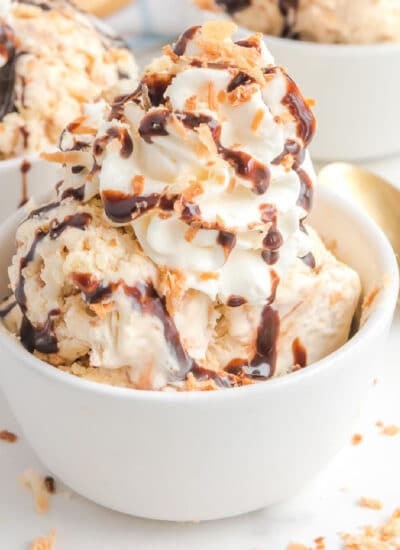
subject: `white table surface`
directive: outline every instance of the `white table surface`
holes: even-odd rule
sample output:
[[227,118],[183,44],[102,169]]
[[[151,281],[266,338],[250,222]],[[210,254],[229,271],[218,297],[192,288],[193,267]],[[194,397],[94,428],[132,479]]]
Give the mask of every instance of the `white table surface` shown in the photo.
[[[375,424],[379,419],[388,424],[400,424],[400,315],[398,311],[386,357],[382,357],[381,375],[364,408],[356,431],[364,435],[363,442],[357,446],[349,444],[322,474],[298,496],[283,504],[234,519],[196,524],[173,524],[136,519],[106,510],[74,494],[67,496],[58,483],[61,493],[52,497],[48,514],[40,516],[34,511],[32,494],[18,486],[18,478],[26,468],[34,468],[45,476],[46,472],[22,437],[14,444],[0,442],[0,550],[26,550],[33,538],[47,534],[52,527],[57,531],[55,550],[285,550],[289,542],[311,543],[316,537],[325,536],[328,550],[336,550],[342,548],[338,532],[349,531],[355,532],[359,526],[380,522],[400,505],[400,437],[381,436]],[[367,164],[369,168],[383,175],[400,186],[400,157]],[[19,429],[0,393],[0,428],[20,434]],[[380,499],[384,505],[383,511],[373,511],[356,505],[360,495]],[[36,399],[32,395],[32,407]]]

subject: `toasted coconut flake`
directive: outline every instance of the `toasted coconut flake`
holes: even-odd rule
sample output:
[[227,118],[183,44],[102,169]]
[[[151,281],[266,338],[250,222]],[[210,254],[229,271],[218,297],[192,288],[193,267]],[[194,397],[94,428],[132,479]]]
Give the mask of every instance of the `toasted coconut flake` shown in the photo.
[[4,441],[8,443],[15,443],[18,439],[17,435],[7,430],[3,430],[1,431],[0,432],[0,440]]
[[109,311],[112,309],[112,303],[105,304],[101,303],[94,303],[89,305],[89,307],[100,319],[104,319]]
[[376,499],[365,497],[364,496],[359,498],[359,505],[362,507],[371,509],[376,510],[380,510],[384,507],[383,506],[382,502]]
[[198,228],[194,226],[189,226],[189,227],[185,233],[184,237],[186,241],[191,242],[192,242],[198,231]]
[[363,436],[360,434],[357,433],[352,436],[352,444],[356,446],[357,445],[359,445],[363,440]]
[[255,114],[251,124],[251,130],[256,133],[265,115],[265,113],[263,109],[258,109]]
[[170,45],[165,45],[162,49],[164,55],[168,57],[175,63],[179,60],[179,56],[176,55]]
[[186,99],[184,105],[184,110],[187,111],[194,111],[196,108],[197,102],[197,98],[195,95]]
[[219,273],[211,272],[204,272],[200,274],[200,279],[204,281],[209,280],[218,280],[219,278]]
[[203,25],[202,30],[202,38],[207,41],[220,43],[218,42],[222,41],[229,39],[237,30],[237,25],[230,21],[208,21]]
[[366,309],[370,307],[374,302],[377,296],[380,291],[380,288],[375,288],[365,296],[362,306],[362,309]]
[[76,164],[74,165],[82,164],[86,158],[86,157],[82,152],[78,151],[68,151],[64,152],[60,151],[54,152],[41,152],[40,157],[44,160],[50,162],[62,164]]
[[27,469],[20,477],[20,485],[31,490],[34,498],[35,507],[36,511],[40,514],[46,513],[49,508],[49,493],[47,490],[43,477],[39,473],[32,469]]
[[217,147],[212,135],[210,129],[207,125],[203,124],[199,126],[197,131],[201,144],[204,146],[207,152],[214,156],[217,154]]
[[139,195],[143,192],[144,186],[144,176],[142,175],[135,175],[132,179],[132,190],[134,194]]
[[209,109],[213,111],[217,111],[218,107],[217,99],[216,95],[216,91],[214,83],[211,80],[207,85],[207,97]]
[[382,428],[381,433],[382,435],[391,436],[393,437],[394,436],[398,435],[400,432],[400,427],[396,425],[387,425]]
[[49,534],[49,535],[35,539],[32,543],[29,549],[30,550],[53,550],[56,536],[56,532],[53,528]]

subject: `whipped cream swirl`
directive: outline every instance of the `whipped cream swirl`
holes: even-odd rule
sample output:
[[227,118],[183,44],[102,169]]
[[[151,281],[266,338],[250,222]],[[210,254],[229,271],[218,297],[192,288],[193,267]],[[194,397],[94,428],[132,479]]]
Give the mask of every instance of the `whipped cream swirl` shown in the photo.
[[[79,189],[86,200],[100,191],[106,215],[113,224],[131,225],[144,253],[159,266],[183,274],[185,288],[197,290],[224,304],[261,304],[273,300],[277,282],[299,257],[310,261],[310,241],[301,223],[311,206],[314,173],[306,151],[315,129],[315,120],[308,104],[295,84],[282,68],[275,65],[260,36],[256,35],[235,43],[231,37],[235,30],[234,23],[210,23],[187,30],[172,48],[148,67],[137,89],[126,95],[118,97],[111,109],[104,102],[93,106],[86,112],[87,120],[67,129],[61,138],[61,147],[71,167],[59,193],[75,193]],[[84,128],[94,124],[97,129],[96,136],[90,129]]]

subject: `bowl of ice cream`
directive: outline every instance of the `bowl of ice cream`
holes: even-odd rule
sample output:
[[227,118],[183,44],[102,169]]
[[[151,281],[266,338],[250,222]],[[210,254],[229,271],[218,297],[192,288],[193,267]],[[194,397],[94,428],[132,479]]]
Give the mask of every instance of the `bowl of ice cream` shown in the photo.
[[322,160],[364,160],[394,154],[400,151],[397,128],[400,117],[400,106],[397,100],[397,90],[400,84],[399,72],[392,69],[398,65],[400,57],[400,7],[397,0],[385,0],[379,3],[372,0],[335,0],[331,2],[324,0],[255,0],[233,1],[216,0],[215,4],[198,0],[201,6],[224,8],[241,26],[266,34],[266,41],[273,54],[297,81],[305,95],[316,100],[315,110],[319,123],[319,128],[311,150],[315,158]]
[[124,43],[105,25],[79,11],[71,4],[63,0],[51,0],[47,2],[15,0],[3,3],[0,14],[0,177],[5,187],[0,208],[0,218],[3,219],[29,198],[36,197],[48,191],[59,178],[59,168],[40,159],[39,152],[57,146],[60,133],[67,123],[81,115],[83,102],[94,100],[103,93],[120,93],[124,85],[136,78],[136,67],[133,56]]
[[[53,158],[66,166],[55,195],[16,213],[0,227],[2,249],[1,291],[12,290],[0,308],[3,325],[0,338],[4,359],[0,384],[28,440],[46,466],[74,490],[105,506],[135,515],[168,520],[210,519],[242,513],[274,503],[293,494],[331,459],[348,438],[363,397],[375,376],[397,298],[398,278],[395,257],[382,232],[359,210],[325,189],[318,190],[311,218],[315,177],[307,149],[315,128],[313,112],[293,80],[275,63],[258,35],[234,42],[232,22],[210,22],[187,31],[146,68],[138,87],[108,103],[102,100],[85,107],[84,115],[66,127]],[[27,404],[27,394],[39,396],[33,412]]]

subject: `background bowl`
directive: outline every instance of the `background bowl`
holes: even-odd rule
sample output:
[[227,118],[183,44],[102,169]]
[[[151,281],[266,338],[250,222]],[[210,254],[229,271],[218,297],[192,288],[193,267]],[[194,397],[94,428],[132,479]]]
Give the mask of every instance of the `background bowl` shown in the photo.
[[305,42],[266,36],[266,41],[277,62],[287,68],[290,75],[295,79],[304,95],[317,101],[315,111],[318,122],[318,130],[311,148],[312,157],[321,161],[336,160],[365,160],[400,153],[400,139],[399,135],[400,109],[399,93],[400,87],[400,44],[352,45],[334,45]]
[[0,204],[0,221],[2,221],[15,212],[21,203],[27,199],[36,199],[54,189],[55,184],[62,178],[62,170],[61,166],[41,160],[38,154],[24,156],[0,161],[0,182],[3,189]]
[[[382,356],[397,297],[398,275],[395,256],[383,234],[362,212],[325,188],[319,188],[312,223],[324,238],[336,242],[337,255],[360,272],[365,293],[380,289],[370,308],[368,318],[360,331],[338,351],[301,371],[254,386],[211,392],[164,393],[111,387],[76,378],[40,361],[24,350],[14,337],[1,330],[0,339],[2,358],[0,369],[1,386],[27,440],[49,470],[74,490],[104,506],[133,515],[164,520],[207,520],[236,515],[260,508],[292,496],[321,470],[350,439],[353,426],[366,393],[383,364]],[[14,248],[13,239],[16,227],[23,214],[19,212],[0,226],[0,292],[7,289],[6,268]]]

